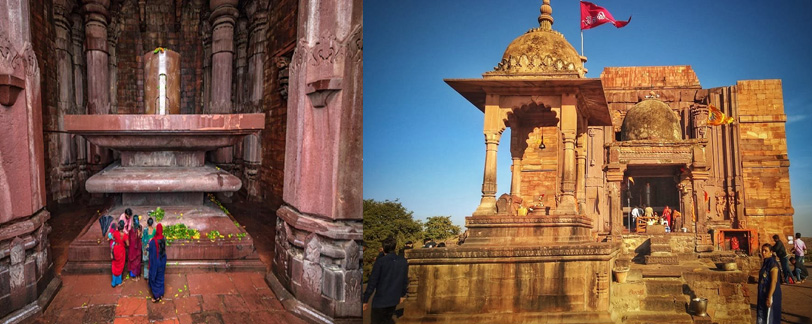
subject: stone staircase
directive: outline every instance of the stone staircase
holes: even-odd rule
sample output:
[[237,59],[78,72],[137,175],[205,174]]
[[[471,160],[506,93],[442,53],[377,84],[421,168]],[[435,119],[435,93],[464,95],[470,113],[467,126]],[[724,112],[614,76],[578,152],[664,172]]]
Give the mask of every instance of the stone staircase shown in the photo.
[[697,323],[687,311],[690,298],[686,293],[687,284],[682,278],[680,269],[646,266],[632,265],[627,283],[617,284],[613,293],[614,300],[618,302],[615,306],[625,310],[619,319],[621,323],[636,324],[664,322],[671,323]]
[[672,253],[669,237],[665,236],[657,236],[650,238],[650,244],[651,254],[645,256],[645,264],[651,264],[675,265],[679,264],[679,260],[677,256]]
[[[713,266],[709,260],[701,260],[694,254],[676,253],[672,250],[671,239],[668,235],[650,237],[647,243],[649,249],[643,250],[644,255],[641,263],[632,263],[628,264],[630,268],[626,283],[613,283],[611,305],[614,312],[613,316],[617,323],[639,324],[646,323],[714,323],[710,316],[693,316],[689,308],[690,300],[695,293],[697,282],[696,273],[713,273],[707,268]],[[686,277],[686,273],[693,276]],[[707,284],[702,283],[702,288]]]

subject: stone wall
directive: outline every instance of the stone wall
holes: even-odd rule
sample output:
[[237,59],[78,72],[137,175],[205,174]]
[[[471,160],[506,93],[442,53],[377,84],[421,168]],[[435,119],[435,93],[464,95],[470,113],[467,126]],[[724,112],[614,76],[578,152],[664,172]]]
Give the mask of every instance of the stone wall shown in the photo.
[[[559,181],[560,170],[559,166],[560,158],[560,148],[562,145],[560,141],[560,132],[556,126],[550,126],[548,127],[540,127],[534,128],[529,136],[528,144],[521,143],[527,147],[522,154],[521,195],[525,206],[535,205],[538,201],[539,196],[543,194],[543,202],[544,206],[549,206],[551,212],[555,209],[556,203],[555,199],[557,194],[560,190],[561,185]],[[544,139],[545,149],[539,149],[537,142],[543,133]]]
[[283,0],[275,3],[269,11],[268,23],[269,29],[265,52],[266,58],[263,68],[264,72],[263,104],[262,109],[266,116],[266,128],[260,134],[262,144],[262,162],[260,168],[261,191],[258,198],[274,210],[278,208],[282,202],[287,119],[287,101],[289,66],[296,40],[296,32],[298,8],[298,0]]
[[181,5],[174,1],[146,1],[142,16],[137,0],[126,0],[117,8],[111,8],[111,26],[113,22],[119,25],[110,28],[120,30],[116,48],[117,82],[117,113],[135,114],[144,112],[143,95],[143,64],[141,56],[157,47],[166,47],[181,54],[181,114],[202,113],[202,79],[204,54],[200,30],[201,20],[208,10],[206,1],[184,1]]
[[544,323],[609,322],[609,293],[611,277],[611,265],[617,252],[617,246],[601,243],[588,245],[546,245],[531,247],[496,247],[421,249],[406,251],[409,262],[409,285],[404,317],[398,323],[511,323],[534,322]]
[[759,228],[759,243],[772,243],[771,235],[778,234],[785,241],[787,236],[794,234],[792,217],[794,213],[791,203],[789,177],[789,160],[787,149],[782,86],[780,80],[758,80],[754,81],[739,81],[736,86],[736,101],[739,113],[741,153],[744,184],[744,212],[748,228]]
[[[43,134],[43,88],[55,83],[54,73],[43,74],[53,52],[53,44],[49,39],[50,29],[31,28],[49,18],[51,2],[1,0],[0,5],[0,79],[5,90],[16,89],[15,94],[4,93],[0,98],[0,108],[3,112],[0,116],[0,148],[0,306],[0,322],[21,321],[41,313],[59,285],[59,280],[51,281],[54,277],[48,235],[51,229],[47,222],[51,215],[45,208],[47,193],[44,186],[46,181]],[[56,101],[47,94],[51,105],[56,106]],[[43,54],[43,61],[38,59],[38,54]]]

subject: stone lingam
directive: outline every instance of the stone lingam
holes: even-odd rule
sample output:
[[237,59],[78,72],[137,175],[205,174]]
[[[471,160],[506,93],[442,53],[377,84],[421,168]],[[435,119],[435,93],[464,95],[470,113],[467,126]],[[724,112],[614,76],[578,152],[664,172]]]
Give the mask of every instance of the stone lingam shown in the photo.
[[205,161],[206,152],[236,144],[245,136],[264,128],[265,114],[236,114],[184,115],[174,113],[179,112],[180,93],[179,74],[179,54],[162,49],[145,54],[146,78],[145,98],[147,114],[137,115],[69,115],[64,118],[65,129],[71,133],[81,135],[94,145],[119,151],[121,158],[87,180],[85,187],[88,192],[113,195],[114,203],[110,209],[98,213],[69,248],[67,271],[84,271],[109,268],[109,247],[102,235],[98,219],[103,213],[117,218],[127,207],[140,216],[144,227],[149,211],[159,207],[166,212],[161,222],[164,227],[181,223],[200,232],[200,239],[171,241],[167,254],[173,265],[208,269],[229,268],[264,268],[258,257],[251,238],[237,222],[206,196],[210,193],[231,193],[241,189],[240,179]]

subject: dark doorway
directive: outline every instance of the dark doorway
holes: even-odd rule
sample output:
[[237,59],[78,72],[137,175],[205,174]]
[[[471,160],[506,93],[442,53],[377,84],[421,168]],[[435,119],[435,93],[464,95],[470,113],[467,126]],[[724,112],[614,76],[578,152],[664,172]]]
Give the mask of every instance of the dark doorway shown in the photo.
[[668,205],[671,209],[680,210],[680,199],[676,174],[678,174],[678,166],[647,166],[645,167],[629,167],[626,173],[626,179],[632,178],[624,182],[625,187],[621,194],[622,200],[625,208],[629,203],[632,207],[645,205],[650,206],[660,215],[663,209]]

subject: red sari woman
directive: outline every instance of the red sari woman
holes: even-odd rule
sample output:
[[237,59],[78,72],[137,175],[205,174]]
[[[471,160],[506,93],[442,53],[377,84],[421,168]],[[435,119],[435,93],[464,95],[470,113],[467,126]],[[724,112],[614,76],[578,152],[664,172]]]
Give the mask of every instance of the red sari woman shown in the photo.
[[133,215],[132,222],[128,235],[129,241],[127,257],[128,261],[127,266],[130,277],[138,280],[141,274],[142,253],[141,228],[138,215]]
[[128,236],[124,231],[125,226],[124,221],[119,221],[118,230],[113,232],[113,240],[115,244],[113,249],[112,272],[112,281],[111,283],[112,287],[116,287],[122,283],[122,273],[124,269],[126,258],[126,246],[128,243]]

